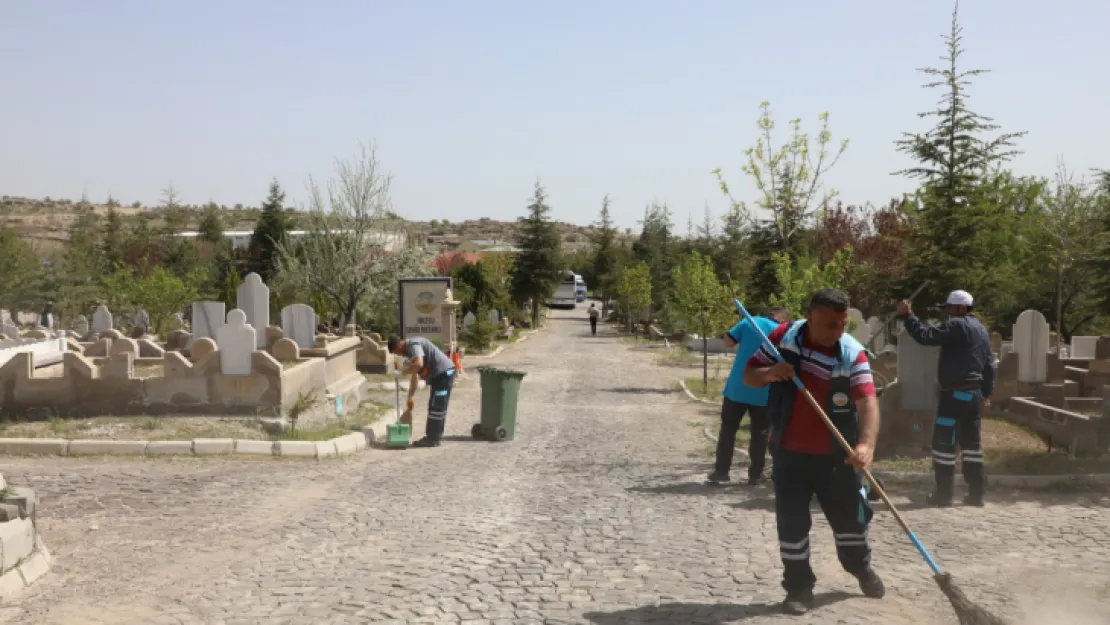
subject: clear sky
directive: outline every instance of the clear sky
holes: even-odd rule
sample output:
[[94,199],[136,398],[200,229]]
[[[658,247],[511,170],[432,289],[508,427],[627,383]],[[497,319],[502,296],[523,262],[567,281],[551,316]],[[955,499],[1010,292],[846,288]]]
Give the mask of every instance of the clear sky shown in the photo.
[[[709,171],[722,166],[742,198],[753,194],[738,168],[755,136],[759,102],[769,100],[780,122],[799,116],[814,130],[818,113],[829,111],[834,136],[851,138],[851,147],[828,181],[846,201],[879,203],[912,187],[890,173],[909,163],[892,146],[901,131],[926,129],[915,113],[932,107],[939,94],[919,88],[925,78],[913,68],[937,64],[951,11],[950,1],[806,0],[779,3],[742,0],[323,0],[294,2],[286,0],[0,0],[0,195],[79,197],[158,203],[161,189],[172,182],[187,203],[260,204],[271,177],[278,177],[294,202],[303,199],[305,178],[329,174],[334,157],[353,154],[360,140],[377,140],[383,164],[394,174],[394,199],[398,212],[412,219],[514,218],[522,214],[537,175],[547,187],[555,218],[584,224],[594,220],[603,194],[610,193],[619,225],[632,227],[652,199],[668,202],[682,230],[688,213],[700,220],[706,203],[719,215],[727,207]],[[965,67],[992,69],[972,86],[972,105],[1008,130],[1029,130],[1014,168],[1020,173],[1050,175],[1059,154],[1074,168],[1110,167],[1110,82],[1110,2],[1095,0],[965,0],[961,9],[966,41]]]

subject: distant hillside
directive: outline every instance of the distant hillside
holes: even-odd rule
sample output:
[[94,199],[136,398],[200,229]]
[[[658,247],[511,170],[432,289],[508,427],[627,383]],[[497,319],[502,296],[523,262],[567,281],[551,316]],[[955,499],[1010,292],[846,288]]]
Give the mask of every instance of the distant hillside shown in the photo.
[[[87,210],[101,217],[109,211],[108,204],[97,204],[61,199],[33,199],[0,195],[0,227],[10,227],[23,237],[31,240],[40,254],[49,254],[67,241],[69,228],[78,215]],[[487,247],[491,245],[512,245],[517,223],[482,218],[457,222],[435,219],[428,221],[405,221],[405,228],[409,235],[432,252]],[[225,231],[252,230],[261,210],[256,207],[219,205]],[[117,204],[114,209],[127,220],[146,220],[153,230],[164,225],[165,207],[146,207],[137,202],[128,205]],[[564,250],[571,253],[586,248],[597,228],[557,222],[564,244]],[[204,206],[183,205],[178,208],[186,229],[198,228]],[[295,221],[298,212],[288,209]],[[632,237],[621,230],[619,237]]]

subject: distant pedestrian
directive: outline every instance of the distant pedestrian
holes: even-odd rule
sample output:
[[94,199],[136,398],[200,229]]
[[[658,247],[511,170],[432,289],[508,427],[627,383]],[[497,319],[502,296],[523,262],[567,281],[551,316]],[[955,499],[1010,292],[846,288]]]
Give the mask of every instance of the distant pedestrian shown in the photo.
[[591,303],[588,312],[591,329],[591,334],[596,336],[597,330],[597,325],[600,314],[600,311],[596,307],[595,303]]
[[964,504],[983,507],[985,500],[986,476],[983,462],[981,409],[988,404],[994,387],[995,375],[989,332],[972,313],[973,298],[967,291],[957,290],[949,295],[944,305],[948,320],[938,325],[926,325],[914,315],[909,301],[905,300],[899,305],[898,312],[910,337],[923,346],[939,346],[938,379],[941,390],[933,431],[932,449],[936,491],[928,496],[927,501],[931,506],[946,507],[952,504],[957,445],[961,451],[962,473],[969,489]]
[[53,302],[46,302],[41,313],[39,314],[38,318],[37,325],[44,328],[52,330],[55,328],[56,318],[53,312]]
[[[760,336],[745,318],[741,320],[721,337],[728,347],[737,346],[734,362],[722,394],[721,423],[716,450],[714,471],[707,478],[713,484],[730,481],[730,470],[734,454],[736,436],[745,414],[750,415],[750,427],[748,485],[756,485],[763,474],[765,466],[770,426],[766,411],[768,387],[753,388],[743,382],[743,371],[748,361],[755,353],[761,344]],[[772,318],[755,317],[754,321],[764,335],[768,335],[780,325],[789,322],[789,311],[780,307],[772,310]]]

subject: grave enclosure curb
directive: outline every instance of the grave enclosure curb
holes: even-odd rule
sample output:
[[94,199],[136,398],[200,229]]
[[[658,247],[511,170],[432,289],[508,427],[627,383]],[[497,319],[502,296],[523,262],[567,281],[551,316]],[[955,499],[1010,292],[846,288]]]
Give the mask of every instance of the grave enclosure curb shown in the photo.
[[102,455],[145,457],[169,456],[259,456],[292,457],[318,459],[329,457],[350,455],[369,448],[385,437],[386,423],[375,423],[357,431],[326,441],[283,441],[232,439],[196,439],[192,440],[136,441],[81,439],[0,438],[0,454],[17,455],[91,456]]
[[714,405],[718,404],[709,400],[700,398],[694,395],[689,389],[685,383],[684,379],[679,379],[679,385],[684,393],[692,400],[697,402]]
[[[1045,489],[1063,486],[1110,486],[1110,474],[1071,474],[1049,475],[988,475],[988,485],[993,486],[1027,489]],[[897,484],[930,485],[934,484],[934,475],[929,472],[902,472],[872,471],[875,477],[889,483]],[[693,395],[685,385],[684,380],[680,380],[679,384],[690,399],[702,403],[713,403]],[[719,440],[711,433],[710,428],[706,427],[702,429],[704,437],[715,443]],[[748,458],[747,451],[736,447],[736,452]]]

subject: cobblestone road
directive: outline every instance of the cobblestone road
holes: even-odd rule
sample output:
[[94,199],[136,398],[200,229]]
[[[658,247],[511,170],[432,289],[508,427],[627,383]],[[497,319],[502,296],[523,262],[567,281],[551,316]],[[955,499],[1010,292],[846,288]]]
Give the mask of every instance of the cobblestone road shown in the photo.
[[[439,449],[370,452],[334,461],[153,459],[0,459],[8,480],[39,489],[41,528],[58,561],[54,570],[15,605],[0,609],[0,623],[87,624],[574,623],[609,625],[628,623],[955,623],[924,566],[887,514],[879,511],[872,529],[875,565],[888,584],[888,597],[880,602],[862,598],[852,579],[838,569],[827,524],[816,521],[813,536],[820,609],[801,619],[779,616],[779,566],[769,488],[705,487],[701,482],[709,467],[708,446],[695,425],[715,417],[676,391],[675,381],[687,372],[656,366],[651,349],[633,347],[612,336],[589,337],[583,313],[554,313],[548,329],[495,357],[498,364],[525,369],[517,441],[498,445],[470,441],[468,431],[477,418],[478,382],[473,374],[456,388],[447,425],[451,440]],[[907,517],[941,562],[950,568],[973,598],[1007,614],[1026,613],[1021,623],[1106,623],[1110,617],[1110,501],[1098,493],[1039,495],[999,492],[988,509],[927,510],[908,505]]]

